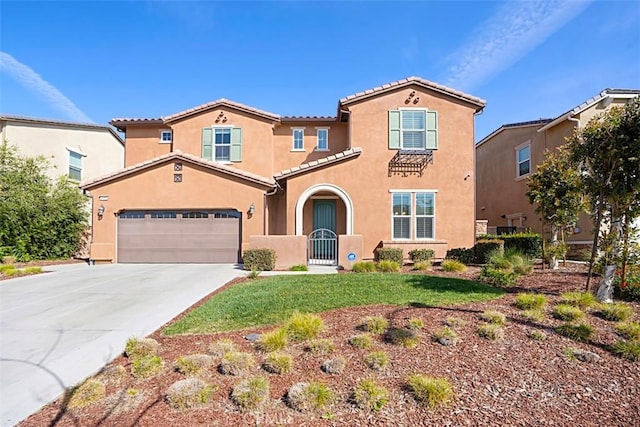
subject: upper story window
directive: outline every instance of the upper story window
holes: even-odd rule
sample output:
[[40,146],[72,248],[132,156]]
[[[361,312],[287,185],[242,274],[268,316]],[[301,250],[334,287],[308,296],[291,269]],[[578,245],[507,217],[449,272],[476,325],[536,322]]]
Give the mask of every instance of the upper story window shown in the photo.
[[328,143],[328,139],[329,129],[327,128],[317,128],[317,143],[316,150],[321,151],[327,151],[329,150]]
[[434,150],[438,148],[438,137],[437,112],[424,109],[408,108],[397,110],[389,110],[389,149],[422,150]]
[[170,130],[162,130],[161,132],[160,139],[160,143],[171,143],[172,141],[172,131]]
[[202,133],[202,157],[206,159],[218,162],[242,162],[242,129],[230,126],[217,127],[211,127],[203,128]]
[[70,179],[78,181],[82,181],[82,161],[84,156],[81,154],[73,151],[69,151],[69,167],[68,174]]
[[214,128],[214,161],[230,161],[231,141],[231,128]]
[[304,151],[304,132],[305,128],[292,128],[293,132],[293,144],[292,151]]
[[521,145],[516,148],[516,178],[520,178],[529,175],[531,171],[531,161],[530,142],[526,142],[525,144]]

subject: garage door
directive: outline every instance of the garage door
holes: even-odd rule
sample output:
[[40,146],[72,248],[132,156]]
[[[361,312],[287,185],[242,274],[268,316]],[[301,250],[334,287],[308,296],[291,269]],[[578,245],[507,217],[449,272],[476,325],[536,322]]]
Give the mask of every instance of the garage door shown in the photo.
[[121,213],[118,219],[118,262],[123,263],[235,263],[239,261],[240,245],[240,212],[225,210],[207,210],[205,211],[126,211]]

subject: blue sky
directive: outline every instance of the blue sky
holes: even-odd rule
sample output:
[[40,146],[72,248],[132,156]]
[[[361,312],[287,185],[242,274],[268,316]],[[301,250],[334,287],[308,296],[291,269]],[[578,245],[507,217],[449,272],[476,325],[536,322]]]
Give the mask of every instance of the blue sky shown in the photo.
[[105,123],[115,117],[160,117],[223,97],[282,115],[334,115],[339,98],[382,84],[415,75],[487,99],[487,109],[476,118],[476,141],[503,124],[557,116],[608,87],[640,89],[640,1],[575,0],[495,1],[346,2],[342,1],[304,2],[229,2],[111,1],[40,2],[3,0],[0,4],[0,109],[1,113],[65,120]]

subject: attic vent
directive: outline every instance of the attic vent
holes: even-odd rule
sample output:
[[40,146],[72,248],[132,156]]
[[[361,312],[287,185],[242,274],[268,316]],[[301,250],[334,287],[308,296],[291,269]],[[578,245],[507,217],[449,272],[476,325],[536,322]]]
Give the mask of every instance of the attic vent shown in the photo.
[[401,174],[403,176],[407,176],[411,174],[423,175],[424,170],[429,163],[433,164],[433,150],[398,150],[394,156],[390,161],[388,167],[388,176]]

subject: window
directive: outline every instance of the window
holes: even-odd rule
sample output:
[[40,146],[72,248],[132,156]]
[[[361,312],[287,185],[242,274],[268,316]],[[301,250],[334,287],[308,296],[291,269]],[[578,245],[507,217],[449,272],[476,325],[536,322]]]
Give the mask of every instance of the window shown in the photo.
[[177,215],[175,211],[156,211],[150,213],[150,218],[153,219],[174,219],[178,216]]
[[202,157],[205,159],[220,162],[242,162],[242,129],[237,127],[227,126],[210,126],[202,129]]
[[424,110],[401,110],[401,149],[425,149],[426,145],[425,143],[426,139],[425,117],[426,113]]
[[168,130],[164,130],[162,131],[161,132],[160,143],[171,143],[172,141],[172,131]]
[[389,110],[389,132],[388,149],[422,150],[436,150],[438,147],[438,121],[437,112],[432,110],[412,108],[406,108],[398,110]]
[[69,170],[68,174],[70,179],[78,181],[81,181],[82,177],[82,159],[83,155],[73,151],[69,151]]
[[144,219],[145,217],[145,212],[141,211],[127,211],[129,212],[124,212],[120,213],[119,217],[122,219]]
[[318,128],[317,131],[317,144],[316,149],[319,151],[328,151],[328,136],[329,130],[326,128]]
[[304,128],[293,128],[293,151],[303,151],[304,149]]
[[231,128],[214,128],[214,161],[230,161],[231,143]]
[[435,213],[435,192],[397,192],[392,194],[392,239],[397,240],[408,239],[433,239],[435,235],[434,231]]
[[530,144],[526,144],[526,145],[516,149],[516,160],[517,164],[516,169],[516,177],[519,178],[529,174],[530,172]]
[[190,211],[192,212],[183,212],[182,214],[182,218],[185,219],[204,219],[208,218],[208,212],[194,211]]

